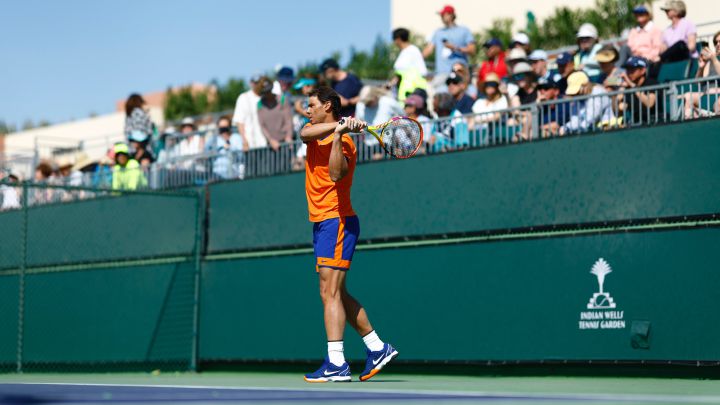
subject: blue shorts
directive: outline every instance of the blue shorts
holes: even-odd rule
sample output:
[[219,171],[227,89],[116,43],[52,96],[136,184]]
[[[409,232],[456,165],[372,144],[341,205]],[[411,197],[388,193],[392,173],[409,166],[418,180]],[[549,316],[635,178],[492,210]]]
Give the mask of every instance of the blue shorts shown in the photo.
[[321,267],[327,267],[340,270],[348,270],[350,266],[355,249],[359,236],[360,230],[359,221],[357,216],[349,216],[345,217],[332,218],[319,222],[313,224],[313,243],[316,260],[316,271]]

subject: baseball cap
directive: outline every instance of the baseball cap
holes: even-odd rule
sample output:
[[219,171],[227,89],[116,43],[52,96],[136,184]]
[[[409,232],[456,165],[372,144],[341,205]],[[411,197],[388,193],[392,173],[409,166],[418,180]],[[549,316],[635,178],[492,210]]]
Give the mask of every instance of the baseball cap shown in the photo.
[[597,29],[593,24],[589,23],[585,23],[580,26],[580,27],[576,35],[577,38],[590,38],[597,39],[598,37],[598,33]]
[[[193,119],[189,117],[186,117],[182,119],[181,123],[181,127],[186,126],[190,126],[194,127],[195,125],[195,124]],[[255,81],[257,81],[256,79]]]
[[534,50],[528,57],[529,60],[534,61],[539,61],[541,60],[546,61],[548,58],[547,52],[541,49],[537,49],[539,50]]
[[513,75],[522,74],[533,72],[532,68],[528,63],[524,62],[518,62],[513,68],[512,73]]
[[580,71],[576,71],[569,75],[567,79],[567,84],[566,95],[574,95],[578,94],[581,88],[585,85],[590,82],[589,78],[586,73]]
[[559,88],[559,83],[554,76],[555,75],[551,75],[550,77],[545,78],[541,78],[538,82],[538,88],[540,89],[544,89]]
[[525,60],[527,59],[527,55],[525,51],[523,49],[519,48],[513,48],[509,53],[507,59],[507,60],[511,61],[516,60]]
[[502,47],[502,42],[497,38],[492,38],[488,40],[483,44],[483,47],[488,48],[492,46],[498,46]]
[[512,38],[511,43],[519,43],[524,45],[528,45],[530,42],[529,36],[522,32],[520,32],[515,34]]
[[568,52],[563,52],[557,57],[556,61],[557,65],[565,65],[571,62],[573,58],[573,56]]
[[294,72],[292,68],[285,66],[283,66],[278,70],[277,75],[277,80],[279,81],[290,82],[294,81]]
[[116,143],[114,146],[113,151],[115,155],[120,154],[124,154],[129,155],[129,149],[127,144],[123,143]]
[[335,69],[339,69],[339,65],[337,61],[335,59],[329,58],[323,61],[319,67],[319,69],[320,73],[324,73],[327,69],[331,68]]
[[424,108],[425,103],[422,97],[418,95],[414,94],[410,94],[405,100],[405,105],[410,105],[415,106],[415,107],[420,109]]
[[634,8],[633,8],[632,12],[635,14],[649,14],[649,12],[648,8],[644,5],[639,5]]
[[643,58],[638,56],[631,56],[626,62],[624,66],[627,68],[634,68],[647,67],[648,65],[647,61]]
[[464,79],[463,81],[463,77],[454,72],[451,72],[446,80],[446,85],[448,85],[452,83],[457,84],[463,83]]
[[298,90],[305,86],[311,86],[316,84],[317,83],[316,79],[303,77],[299,79],[293,87],[293,89]]
[[441,10],[437,13],[441,15],[446,14],[455,14],[455,10],[453,6],[449,5],[445,5],[442,10]]

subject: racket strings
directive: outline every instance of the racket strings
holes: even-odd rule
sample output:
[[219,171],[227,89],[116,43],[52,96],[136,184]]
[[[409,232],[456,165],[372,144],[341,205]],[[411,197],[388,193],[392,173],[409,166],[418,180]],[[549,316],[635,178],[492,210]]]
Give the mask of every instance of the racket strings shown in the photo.
[[389,122],[383,129],[381,135],[385,147],[390,154],[397,157],[408,157],[413,155],[422,141],[422,131],[420,126],[413,120],[400,118]]

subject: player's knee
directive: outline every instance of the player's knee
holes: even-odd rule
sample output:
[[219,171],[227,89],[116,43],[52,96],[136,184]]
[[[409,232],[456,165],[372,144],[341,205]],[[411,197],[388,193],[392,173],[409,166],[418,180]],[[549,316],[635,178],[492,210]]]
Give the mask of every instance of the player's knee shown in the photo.
[[320,295],[323,302],[340,301],[341,299],[341,293],[340,289],[336,286],[328,285],[321,285],[320,291]]

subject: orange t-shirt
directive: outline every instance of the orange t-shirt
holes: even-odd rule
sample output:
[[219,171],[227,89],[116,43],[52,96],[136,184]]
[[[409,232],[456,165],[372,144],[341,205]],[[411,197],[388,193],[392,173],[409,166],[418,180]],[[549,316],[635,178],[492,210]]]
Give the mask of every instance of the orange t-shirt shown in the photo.
[[306,164],[306,194],[308,202],[309,218],[310,222],[320,222],[330,218],[349,216],[355,215],[351,202],[350,196],[353,177],[356,164],[357,154],[356,146],[350,136],[342,135],[342,149],[348,163],[348,173],[337,183],[332,181],[329,175],[329,161],[334,135],[333,133],[323,139],[307,143]]

